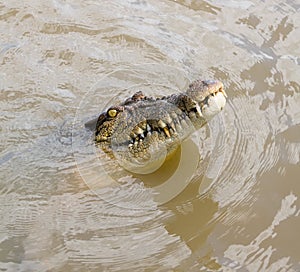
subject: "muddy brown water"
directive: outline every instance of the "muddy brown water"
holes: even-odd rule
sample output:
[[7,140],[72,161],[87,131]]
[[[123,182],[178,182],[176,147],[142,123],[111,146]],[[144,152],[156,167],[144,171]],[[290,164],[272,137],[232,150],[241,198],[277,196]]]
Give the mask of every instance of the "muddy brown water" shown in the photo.
[[[10,1],[0,2],[0,87],[1,91],[0,180],[0,271],[300,271],[300,245],[299,241],[300,219],[300,96],[299,1],[192,1],[139,1],[77,1],[62,0],[44,1]],[[139,89],[150,95],[163,95],[184,90],[190,82],[198,77],[219,79],[224,83],[229,99],[224,111],[207,126],[194,134],[158,172],[147,176],[130,174],[98,153],[91,141],[92,132],[84,127],[85,122],[93,118],[109,105],[125,98]]]

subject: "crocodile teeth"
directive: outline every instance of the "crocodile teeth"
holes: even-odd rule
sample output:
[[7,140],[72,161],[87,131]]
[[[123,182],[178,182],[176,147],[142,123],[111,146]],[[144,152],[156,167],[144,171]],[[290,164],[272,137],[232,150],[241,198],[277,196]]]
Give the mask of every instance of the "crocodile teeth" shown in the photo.
[[196,106],[197,113],[199,114],[199,116],[203,117],[203,115],[200,107],[197,103]]
[[158,126],[163,129],[168,126],[161,120],[158,121]]
[[166,127],[163,128],[163,129],[166,135],[166,136],[170,138],[171,137],[169,129]]
[[133,132],[138,135],[140,135],[144,133],[143,129],[137,126],[138,127],[135,127]]
[[142,130],[146,130],[147,126],[147,122],[145,121],[143,121],[140,125],[140,126]]
[[167,125],[165,124],[167,123],[165,123],[161,120],[158,121],[158,126],[163,129],[163,130],[167,137],[171,137],[170,132]]
[[171,115],[168,114],[165,119],[168,124],[169,128],[170,128],[174,131],[172,132],[176,132],[176,130],[175,126],[174,121],[176,122],[177,118],[177,114],[175,113],[171,113]]
[[175,132],[176,132],[175,126],[173,121],[172,120],[169,124],[170,128]]
[[134,139],[138,136],[132,131],[131,131],[130,136],[133,140]]
[[226,93],[223,88],[220,88],[219,90],[224,96],[226,99],[228,97]]

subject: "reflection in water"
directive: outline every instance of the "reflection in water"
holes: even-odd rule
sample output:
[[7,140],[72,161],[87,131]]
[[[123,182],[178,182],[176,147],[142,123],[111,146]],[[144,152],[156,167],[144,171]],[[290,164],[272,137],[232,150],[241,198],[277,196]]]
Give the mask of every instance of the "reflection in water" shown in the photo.
[[[260,251],[260,247],[264,242],[264,241],[271,238],[274,234],[275,229],[281,222],[285,220],[292,215],[299,216],[299,210],[297,211],[294,205],[297,198],[295,195],[291,194],[285,197],[282,201],[280,209],[275,216],[270,226],[264,230],[248,245],[244,245],[234,244],[229,247],[224,254],[225,258],[232,259],[239,262],[238,263],[241,268],[240,264],[247,264],[247,267],[251,270],[258,266],[265,270],[269,267],[269,263],[264,260],[269,259],[272,255],[273,249],[271,245],[264,251]],[[290,267],[289,262],[290,258],[288,255],[287,257],[281,258],[276,261],[272,263],[270,267],[271,271],[277,269],[278,265],[282,268],[286,269]],[[238,251],[238,255],[236,254]]]
[[[131,271],[135,270],[164,271],[231,271],[299,271],[299,243],[295,243],[299,228],[299,165],[300,161],[299,66],[299,4],[295,1],[226,1],[131,1],[71,1],[28,1],[22,2],[13,0],[0,5],[0,78],[1,115],[0,192],[0,269],[6,271]],[[170,201],[159,205],[153,196],[156,187],[165,183],[158,181],[151,183],[148,177],[133,176],[99,155],[91,142],[91,132],[82,126],[86,121],[96,116],[115,100],[121,101],[139,89],[150,95],[165,95],[182,90],[200,74],[205,78],[215,78],[224,82],[230,100],[219,118],[190,139],[198,147],[192,150],[199,156],[190,166],[195,168],[191,181]],[[114,172],[114,179],[109,181],[107,173]],[[170,175],[165,173],[160,178],[168,179]]]

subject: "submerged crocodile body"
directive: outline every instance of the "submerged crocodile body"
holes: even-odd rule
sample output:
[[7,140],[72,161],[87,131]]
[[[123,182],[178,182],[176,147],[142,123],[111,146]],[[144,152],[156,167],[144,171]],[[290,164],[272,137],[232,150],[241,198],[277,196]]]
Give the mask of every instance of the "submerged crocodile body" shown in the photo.
[[146,97],[141,91],[136,93],[122,103],[111,107],[100,115],[96,124],[95,139],[96,144],[103,150],[110,155],[118,159],[119,164],[129,171],[145,174],[150,173],[158,169],[162,164],[167,156],[177,149],[181,142],[189,136],[194,131],[202,127],[211,119],[222,110],[225,105],[227,96],[222,83],[218,81],[211,81],[197,80],[192,83],[185,92],[159,98]]

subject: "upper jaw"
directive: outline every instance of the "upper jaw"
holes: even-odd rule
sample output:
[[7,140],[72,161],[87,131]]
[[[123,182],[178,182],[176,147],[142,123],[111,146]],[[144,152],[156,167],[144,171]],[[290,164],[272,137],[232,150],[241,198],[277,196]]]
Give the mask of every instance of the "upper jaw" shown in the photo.
[[224,96],[227,97],[226,92],[225,94],[223,83],[219,81],[213,80],[197,80],[190,84],[188,89],[186,93],[191,99],[198,102],[199,103],[205,100],[209,95],[214,94],[222,91]]
[[225,98],[227,98],[227,95],[225,91],[224,90],[224,86],[222,82],[218,81],[206,81],[206,82],[208,85],[205,94],[207,95],[205,96],[213,95],[218,93],[222,93]]
[[197,87],[199,88],[198,90],[194,87],[190,93],[193,97],[197,105],[197,111],[200,116],[207,120],[207,121],[211,119],[223,109],[226,103],[227,95],[224,89],[223,83],[219,81],[201,81]]

